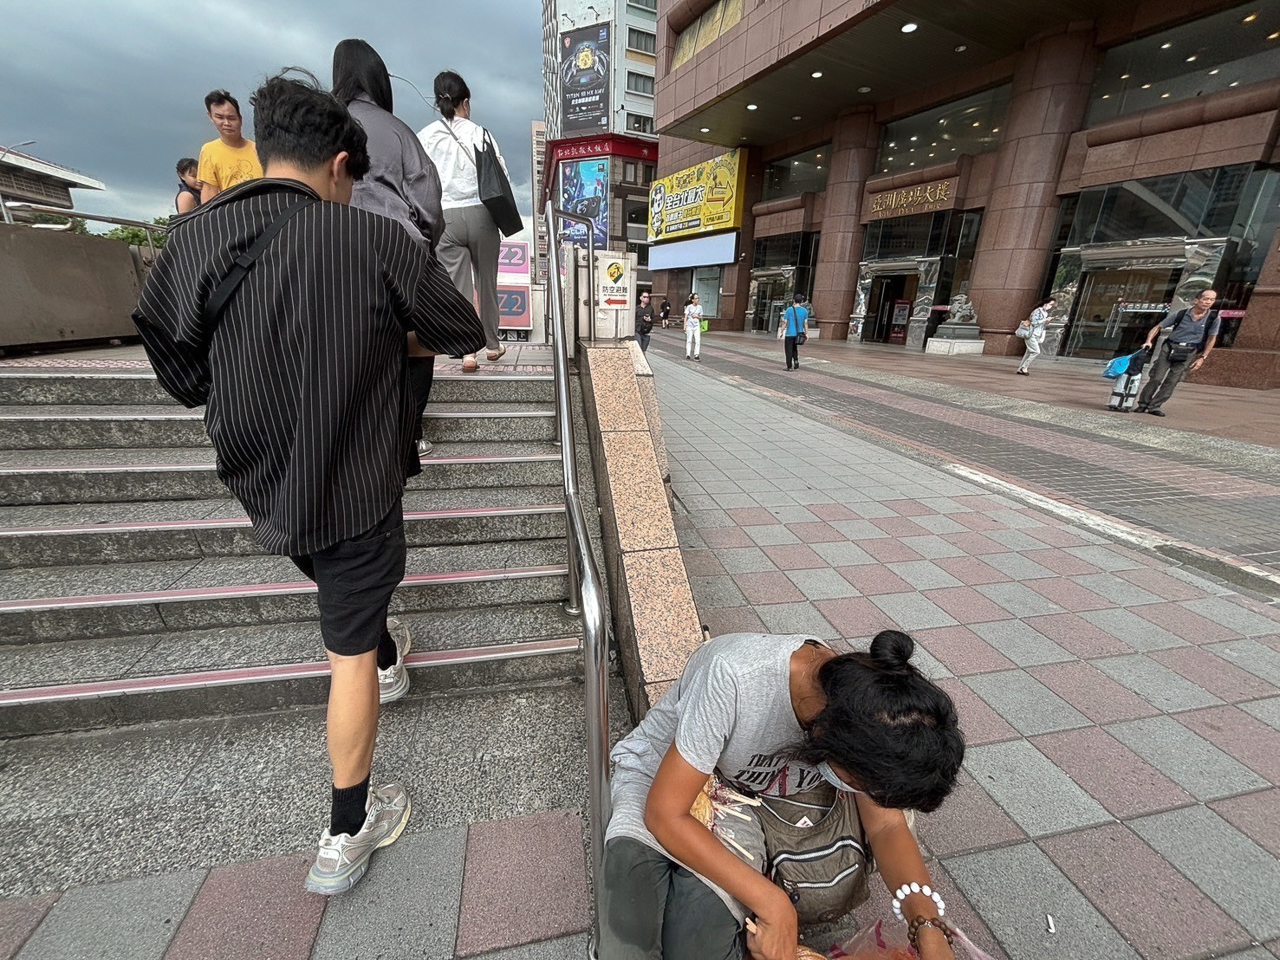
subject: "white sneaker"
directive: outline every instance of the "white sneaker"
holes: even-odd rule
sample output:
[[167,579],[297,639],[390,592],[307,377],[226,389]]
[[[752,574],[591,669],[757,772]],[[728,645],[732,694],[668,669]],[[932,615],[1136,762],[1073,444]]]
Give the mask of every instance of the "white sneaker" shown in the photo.
[[353,836],[345,833],[333,836],[327,828],[322,832],[317,857],[305,881],[305,888],[311,892],[328,896],[343,893],[351,889],[366,874],[372,853],[377,849],[391,844],[400,836],[408,822],[411,810],[410,798],[401,784],[392,783],[377,789],[370,789],[366,807],[366,819],[360,830]]
[[395,619],[388,619],[387,627],[396,646],[397,654],[395,663],[390,668],[378,670],[378,683],[380,704],[390,703],[403,697],[408,691],[410,684],[404,660],[411,647],[411,636],[408,627]]

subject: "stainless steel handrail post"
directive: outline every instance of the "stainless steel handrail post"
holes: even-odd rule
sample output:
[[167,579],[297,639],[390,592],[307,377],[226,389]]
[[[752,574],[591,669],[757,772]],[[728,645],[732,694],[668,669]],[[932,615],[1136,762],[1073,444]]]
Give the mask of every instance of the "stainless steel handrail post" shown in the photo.
[[[570,604],[576,600],[583,619],[587,737],[589,828],[592,863],[593,922],[588,956],[599,957],[600,909],[599,885],[602,881],[605,831],[611,815],[609,780],[608,635],[602,584],[589,539],[579,496],[573,421],[569,390],[568,337],[559,267],[559,249],[555,242],[555,217],[586,224],[590,233],[591,221],[557,210],[548,202],[545,215],[549,234],[548,311],[553,333],[553,360],[557,406],[557,421],[564,473],[567,540],[570,564]],[[594,273],[591,269],[591,301],[594,306]]]

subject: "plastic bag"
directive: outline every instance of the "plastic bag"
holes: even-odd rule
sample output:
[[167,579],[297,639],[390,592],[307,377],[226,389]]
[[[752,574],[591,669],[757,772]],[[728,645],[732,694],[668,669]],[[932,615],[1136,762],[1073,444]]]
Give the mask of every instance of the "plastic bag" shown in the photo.
[[[896,922],[890,923],[881,920],[861,930],[853,939],[842,945],[834,947],[829,954],[832,960],[915,960],[916,954],[909,944],[906,926]],[[957,960],[993,960],[990,956],[973,944],[965,934],[957,928],[953,927],[955,934],[954,952]]]
[[[1130,365],[1133,360],[1143,354],[1143,349],[1132,354],[1115,357],[1106,365],[1103,371],[1103,377],[1109,379],[1116,379],[1130,372]],[[1139,364],[1139,371],[1142,365]]]

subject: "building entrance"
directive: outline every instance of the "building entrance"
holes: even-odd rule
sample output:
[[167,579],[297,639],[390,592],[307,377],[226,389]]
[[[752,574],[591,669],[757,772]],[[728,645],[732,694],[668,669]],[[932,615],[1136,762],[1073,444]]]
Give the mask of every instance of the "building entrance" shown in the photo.
[[754,270],[752,274],[751,289],[752,293],[750,301],[752,309],[750,329],[757,332],[776,332],[778,320],[785,309],[792,304],[795,290],[795,270]]
[[866,319],[863,325],[861,340],[865,342],[905,344],[914,301],[919,288],[919,274],[889,274],[876,276],[872,279]]
[[1136,351],[1144,341],[1149,330],[1164,317],[1170,308],[1182,270],[1165,267],[1096,270],[1084,273],[1074,308],[1074,316],[1066,333],[1066,356],[1106,359]]

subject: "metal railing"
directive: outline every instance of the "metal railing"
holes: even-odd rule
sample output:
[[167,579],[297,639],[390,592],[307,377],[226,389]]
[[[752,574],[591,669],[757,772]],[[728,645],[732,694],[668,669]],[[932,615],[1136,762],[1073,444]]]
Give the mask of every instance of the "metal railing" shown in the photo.
[[137,220],[85,213],[85,212],[18,201],[0,201],[6,211],[20,211],[64,217],[69,221],[82,220],[106,223],[114,225],[138,228],[145,231],[149,248],[154,256],[156,249],[152,237],[153,233],[167,233],[167,226]]
[[[566,610],[583,618],[587,736],[589,828],[592,864],[592,928],[588,954],[594,958],[599,956],[600,907],[599,887],[603,876],[604,836],[611,812],[609,782],[608,627],[602,582],[587,533],[587,528],[580,501],[573,419],[569,384],[568,347],[571,335],[576,344],[576,330],[571,334],[567,331],[555,227],[557,218],[586,224],[590,239],[591,221],[557,209],[547,203],[546,218],[550,241],[548,245],[548,310],[552,334],[557,426],[563,465],[570,589]],[[594,319],[594,245],[589,246],[589,301]]]

